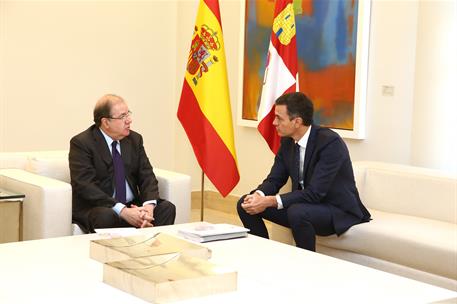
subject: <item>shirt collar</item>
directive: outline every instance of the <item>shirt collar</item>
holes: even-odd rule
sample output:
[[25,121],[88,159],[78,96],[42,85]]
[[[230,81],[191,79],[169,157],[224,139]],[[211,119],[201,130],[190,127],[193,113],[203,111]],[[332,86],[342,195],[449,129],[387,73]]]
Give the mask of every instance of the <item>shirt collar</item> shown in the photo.
[[308,129],[301,139],[297,142],[300,146],[302,148],[306,148],[307,144],[307,143],[309,139],[311,128],[312,127],[311,124],[308,128]]
[[114,141],[111,137],[104,132],[100,127],[99,129],[104,137],[106,142],[108,145],[111,151],[112,144]]

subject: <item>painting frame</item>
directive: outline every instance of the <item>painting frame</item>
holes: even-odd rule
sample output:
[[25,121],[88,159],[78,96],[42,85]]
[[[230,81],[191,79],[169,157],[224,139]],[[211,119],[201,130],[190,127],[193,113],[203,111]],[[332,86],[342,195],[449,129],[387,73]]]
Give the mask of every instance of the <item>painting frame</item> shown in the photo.
[[[371,1],[359,0],[358,2],[356,44],[355,73],[354,103],[353,114],[353,126],[352,130],[345,129],[331,128],[344,138],[357,139],[364,139],[366,135],[365,125],[366,121],[367,88],[368,82],[369,35],[370,29]],[[243,109],[244,91],[243,87],[244,79],[244,67],[245,41],[246,31],[245,27],[246,9],[246,1],[257,1],[255,0],[240,0],[240,30],[241,34],[239,43],[240,47],[239,54],[239,86],[237,102],[237,124],[240,126],[257,128],[258,120],[246,119],[243,118]]]

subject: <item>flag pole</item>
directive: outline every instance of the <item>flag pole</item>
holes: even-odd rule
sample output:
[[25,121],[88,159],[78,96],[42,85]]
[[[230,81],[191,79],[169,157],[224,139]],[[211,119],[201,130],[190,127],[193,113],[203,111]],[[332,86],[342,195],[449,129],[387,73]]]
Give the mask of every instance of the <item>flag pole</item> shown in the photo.
[[203,221],[204,217],[204,172],[202,169],[201,182],[201,205],[200,220]]

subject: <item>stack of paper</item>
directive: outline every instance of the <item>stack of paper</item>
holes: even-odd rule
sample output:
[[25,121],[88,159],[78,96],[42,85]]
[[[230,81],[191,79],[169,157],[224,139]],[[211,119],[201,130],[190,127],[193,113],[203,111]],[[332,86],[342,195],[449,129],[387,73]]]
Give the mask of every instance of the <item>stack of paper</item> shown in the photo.
[[160,233],[152,236],[142,235],[107,239],[95,240],[91,241],[90,246],[90,257],[100,262],[104,263],[142,257],[175,253],[179,253],[183,255],[188,255],[208,260],[211,256],[211,249],[193,243],[164,233]]
[[245,228],[233,225],[227,224],[218,224],[200,223],[190,228],[184,228],[179,230],[179,234],[190,240],[198,242],[206,242],[218,240],[222,240],[235,238],[246,237],[249,230]]

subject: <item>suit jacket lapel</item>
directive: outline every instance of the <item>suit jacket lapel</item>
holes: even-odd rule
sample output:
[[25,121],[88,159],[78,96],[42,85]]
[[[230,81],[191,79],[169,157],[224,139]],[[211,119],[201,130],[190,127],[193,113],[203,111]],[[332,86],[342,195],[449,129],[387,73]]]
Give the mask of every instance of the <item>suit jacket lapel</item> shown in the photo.
[[138,193],[137,188],[134,181],[131,176],[132,168],[131,170],[133,154],[132,143],[131,139],[128,137],[126,137],[120,141],[121,153],[122,158],[124,163],[125,173],[125,177],[128,184],[130,188],[133,192],[135,199],[138,199],[139,194]]
[[110,152],[109,148],[104,137],[100,130],[96,127],[95,127],[93,131],[93,135],[95,143],[95,146],[104,162],[109,166],[107,167],[113,167],[111,166],[112,162],[112,156]]
[[130,175],[131,169],[130,171],[131,166],[132,150],[131,145],[130,138],[126,137],[120,141],[121,151],[121,155],[124,163],[126,178],[128,179]]
[[310,134],[306,148],[305,153],[304,165],[303,170],[303,179],[306,185],[307,176],[309,164],[313,153],[315,149],[317,136],[317,132],[320,126],[312,125]]

